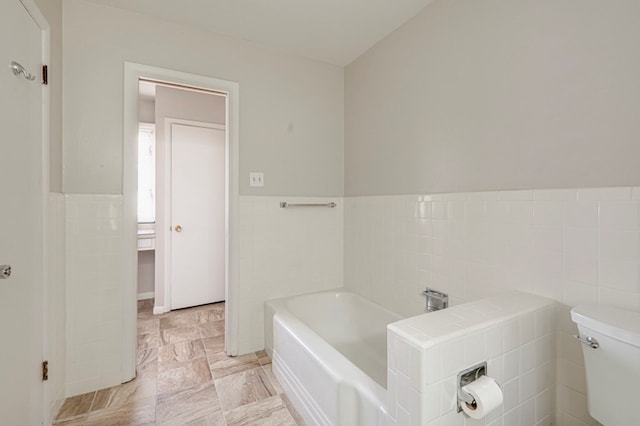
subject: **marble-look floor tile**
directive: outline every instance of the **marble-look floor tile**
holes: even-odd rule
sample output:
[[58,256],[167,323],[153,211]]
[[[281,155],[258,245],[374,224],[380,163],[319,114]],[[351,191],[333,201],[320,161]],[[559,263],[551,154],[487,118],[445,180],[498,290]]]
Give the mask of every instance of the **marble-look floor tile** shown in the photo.
[[262,365],[270,364],[271,363],[271,359],[268,356],[266,352],[266,351],[263,350],[261,351],[256,352],[256,355],[258,359],[258,362]]
[[211,381],[212,377],[206,358],[200,358],[195,360],[183,363],[174,368],[168,369],[160,369],[158,376],[158,393],[162,394],[183,389],[196,385]]
[[164,394],[157,397],[156,421],[157,425],[180,425],[210,417],[214,418],[222,415],[216,391],[213,382],[209,382],[204,384],[198,385],[175,392]]
[[224,352],[207,356],[211,369],[211,373],[215,379],[240,372],[255,368],[260,366],[255,353],[234,357],[227,356]]
[[205,358],[206,354],[202,340],[193,340],[191,341],[186,341],[173,344],[165,345],[159,348],[158,362],[161,369],[171,369],[177,367],[181,364],[187,362],[200,358]]
[[144,300],[138,300],[137,303],[137,312],[140,313],[144,313],[153,312],[154,303],[154,299],[146,299]]
[[153,333],[149,334],[138,334],[138,349],[147,349],[156,348],[160,346],[160,342],[159,333]]
[[176,328],[173,328],[160,331],[160,341],[161,345],[173,344],[185,341],[196,340],[200,339],[202,337],[199,328],[195,327],[180,327]]
[[96,392],[88,393],[68,398],[64,402],[55,420],[66,420],[75,418],[86,414],[90,411]]
[[270,362],[269,364],[263,365],[262,368],[270,381],[276,393],[281,394],[283,393],[283,390],[280,384],[273,373],[272,369],[272,365]]
[[[245,374],[243,379],[228,379],[232,383],[245,383],[246,389],[219,389],[227,398],[226,406],[230,407],[258,398],[262,399],[227,411],[232,424],[291,424],[292,418],[300,426],[304,424],[289,402],[272,373],[270,361],[263,351],[238,357],[229,357],[225,354],[224,325],[225,303],[214,304],[154,315],[152,300],[142,304],[143,310],[138,313],[138,328],[137,375],[136,380],[116,387],[71,398],[65,402],[54,424],[69,426],[91,425],[146,424],[206,426],[221,426],[226,424],[213,377],[218,380],[230,375],[259,369],[255,372]],[[161,331],[161,321],[165,327]]]
[[159,319],[153,318],[147,319],[137,319],[137,334],[155,334],[159,333]]
[[88,417],[85,423],[86,426],[123,425],[151,425],[155,423],[156,401],[156,397],[153,396],[142,399],[133,401],[129,403],[119,406],[91,412]]
[[203,338],[207,338],[221,336],[225,334],[225,323],[222,319],[217,321],[212,321],[200,324],[198,327],[200,330]]
[[288,411],[283,402],[279,396],[275,396],[251,404],[240,407],[225,413],[225,418],[228,426],[296,426],[296,422]]
[[223,411],[228,411],[238,407],[252,403],[276,395],[276,392],[265,372],[261,367],[250,370],[223,377],[215,380],[215,384]]
[[225,349],[225,342],[224,335],[209,338],[202,339],[207,355],[212,355],[217,354],[224,353]]
[[199,312],[202,318],[206,318],[206,322],[217,321],[225,319],[225,310],[224,305],[215,305],[210,309],[203,311]]
[[84,426],[88,415],[86,414],[79,417],[77,417],[71,420],[59,420],[61,421],[55,420],[52,425],[59,426]]
[[91,410],[92,412],[104,409],[117,407],[126,405],[135,401],[150,397],[156,395],[157,385],[157,377],[151,376],[152,377],[137,378],[121,385],[97,391]]
[[187,422],[185,426],[226,426],[226,421],[225,421],[223,413],[220,411],[213,414],[209,415],[199,419]]
[[158,348],[139,348],[137,351],[137,355],[136,364],[138,372],[142,370],[157,369],[158,353]]

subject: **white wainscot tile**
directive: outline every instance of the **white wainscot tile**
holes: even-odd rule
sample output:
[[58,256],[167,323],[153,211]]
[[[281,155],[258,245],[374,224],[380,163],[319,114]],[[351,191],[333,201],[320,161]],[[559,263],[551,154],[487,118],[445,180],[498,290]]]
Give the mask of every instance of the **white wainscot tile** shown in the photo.
[[638,261],[640,250],[640,232],[628,232],[610,231],[602,230],[599,234],[599,254],[601,258],[630,261]]
[[409,377],[411,373],[411,351],[412,347],[402,338],[396,336],[395,343],[395,360],[396,370],[401,373]]
[[502,325],[497,325],[486,330],[484,336],[485,334],[485,342],[486,358],[493,358],[503,353],[503,329]]
[[397,375],[392,371],[388,369],[387,372],[387,404],[389,412],[388,411],[389,416],[393,418],[397,418]]
[[622,202],[601,202],[599,210],[599,223],[600,229],[606,230],[623,231],[636,231],[640,230],[640,218],[638,201],[624,201]]
[[519,425],[520,419],[520,412],[519,408],[515,408],[505,413],[503,417],[503,424],[504,426],[511,425]]
[[571,256],[564,256],[563,273],[564,278],[571,281],[576,281],[595,285],[597,282],[597,258],[593,257]]
[[[538,426],[546,418],[550,418],[552,414],[554,406],[555,393],[552,388],[549,388],[544,391],[536,396],[535,407],[535,415]],[[549,419],[547,424],[552,424]]]
[[565,254],[570,255],[588,257],[597,257],[597,230],[594,228],[581,228],[567,227],[564,229],[563,248]]
[[555,384],[556,378],[554,365],[555,365],[554,361],[550,361],[536,368],[536,392],[540,392],[547,388],[551,387]]
[[535,317],[534,322],[535,320],[534,328],[535,326],[535,337],[538,338],[550,333],[551,331],[551,321],[553,313],[553,307],[536,311],[534,315]]
[[464,340],[465,352],[465,363],[468,365],[472,365],[480,362],[484,360],[486,355],[485,342],[485,337],[483,332],[476,332],[472,334],[467,336],[466,336]]
[[510,381],[519,376],[520,372],[520,349],[516,349],[509,352],[505,353],[504,358],[504,364],[503,381]]
[[464,426],[464,420],[465,418],[463,413],[457,413],[455,409],[445,414],[442,418],[442,426]]
[[407,376],[403,374],[398,373],[396,377],[397,389],[397,403],[399,407],[402,407],[408,410],[411,410],[412,396],[413,391],[411,385],[411,379]]
[[535,250],[539,251],[558,252],[562,252],[562,239],[563,235],[561,226],[537,225],[534,227],[533,242],[533,246]]
[[441,413],[447,413],[453,410],[454,411],[456,410],[457,394],[457,388],[456,377],[453,376],[446,379],[441,382]]
[[639,266],[637,261],[627,261],[604,259],[600,259],[598,266],[599,274],[599,285],[609,287],[620,291],[635,292],[639,292]]
[[431,203],[432,211],[431,218],[435,220],[446,220],[448,217],[448,209],[447,202],[443,201],[435,201]]
[[563,282],[563,293],[562,302],[570,306],[575,306],[580,304],[597,303],[597,286],[567,280]]
[[581,393],[586,394],[586,385],[585,366],[563,359],[558,359],[557,369],[558,383],[567,387],[569,387]]
[[503,328],[504,332],[503,337],[504,337],[503,346],[503,351],[507,352],[517,348],[520,344],[520,325],[518,319],[514,319],[505,323]]
[[530,343],[534,339],[535,335],[535,314],[532,312],[520,316],[520,343],[525,344]]
[[533,214],[533,207],[534,205],[532,201],[511,201],[509,204],[509,223],[526,224],[532,224],[534,219]]
[[427,386],[426,391],[423,396],[424,402],[423,406],[425,410],[423,414],[422,418],[428,421],[433,420],[441,416],[441,410],[442,402],[441,404],[442,390],[442,383]]
[[560,226],[563,224],[562,201],[534,201],[534,224],[546,226]]
[[504,224],[509,222],[509,203],[506,201],[486,200],[486,215],[487,221],[491,222]]
[[494,378],[500,385],[504,382],[504,356],[501,356],[493,358],[487,360],[487,375]]
[[629,310],[636,311],[640,309],[640,292],[626,292],[602,286],[598,288],[598,304],[608,306]]
[[516,378],[509,381],[503,384],[503,403],[504,411],[507,412],[514,408],[518,406],[520,402],[520,380],[517,376]]
[[535,424],[535,398],[531,398],[530,400],[524,401],[520,407],[520,425],[531,425]]
[[433,384],[441,380],[442,376],[442,347],[443,346],[440,345],[427,349],[426,358],[426,379],[428,385]]
[[595,201],[590,201],[586,202],[582,201],[565,201],[563,204],[563,216],[564,226],[570,227],[591,228],[596,228],[598,223],[598,203]]
[[528,371],[532,369],[536,366],[536,356],[535,343],[531,341],[531,343],[523,345],[520,349],[520,372],[523,373]]
[[452,341],[447,342],[442,345],[442,376],[445,377],[456,375],[464,365],[465,357],[465,348],[464,339],[460,338]]

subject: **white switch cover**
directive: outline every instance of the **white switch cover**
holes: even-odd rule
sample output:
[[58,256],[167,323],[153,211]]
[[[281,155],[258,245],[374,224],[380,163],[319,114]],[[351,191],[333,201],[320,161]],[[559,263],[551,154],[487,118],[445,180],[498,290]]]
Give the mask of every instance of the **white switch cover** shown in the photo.
[[250,172],[250,186],[253,187],[264,187],[264,173],[262,172]]

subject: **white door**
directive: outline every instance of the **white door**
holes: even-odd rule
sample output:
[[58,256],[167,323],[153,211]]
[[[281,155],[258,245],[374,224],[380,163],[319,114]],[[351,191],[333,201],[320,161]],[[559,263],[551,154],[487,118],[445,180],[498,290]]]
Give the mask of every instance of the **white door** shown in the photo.
[[221,301],[225,299],[225,131],[221,129],[173,123],[170,128],[171,160],[171,188],[170,192],[171,224],[171,309],[176,309]]
[[[42,140],[42,89],[39,70],[41,66],[42,51],[41,30],[18,0],[1,0],[0,5],[0,111],[0,264],[9,264],[13,268],[9,279],[0,279],[0,423],[10,425],[33,425],[42,423],[42,384],[39,371],[42,359],[43,336],[42,309],[43,233]],[[28,80],[24,74],[14,75],[9,67],[12,61],[19,63],[29,73],[38,74],[33,80]]]

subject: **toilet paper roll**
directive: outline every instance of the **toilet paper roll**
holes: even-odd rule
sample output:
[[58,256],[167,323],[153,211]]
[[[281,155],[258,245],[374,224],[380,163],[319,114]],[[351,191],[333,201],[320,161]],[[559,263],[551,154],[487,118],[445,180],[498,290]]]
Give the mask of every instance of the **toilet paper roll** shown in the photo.
[[470,394],[475,400],[476,404],[474,405],[461,401],[462,409],[468,416],[474,419],[480,419],[484,417],[503,403],[503,394],[501,388],[493,378],[486,376],[482,376],[461,389]]

